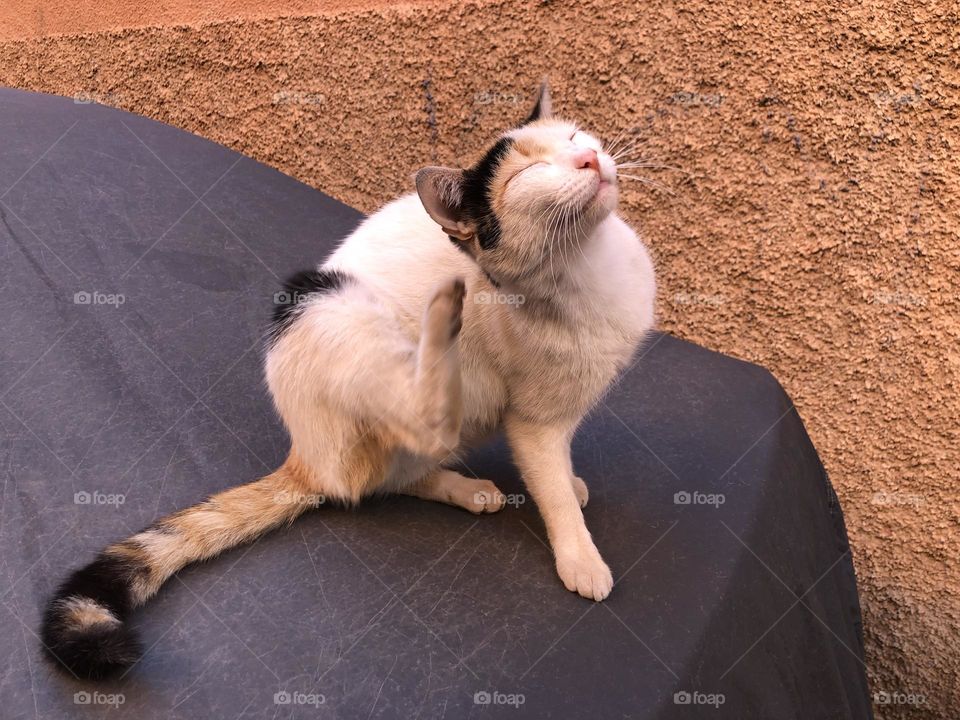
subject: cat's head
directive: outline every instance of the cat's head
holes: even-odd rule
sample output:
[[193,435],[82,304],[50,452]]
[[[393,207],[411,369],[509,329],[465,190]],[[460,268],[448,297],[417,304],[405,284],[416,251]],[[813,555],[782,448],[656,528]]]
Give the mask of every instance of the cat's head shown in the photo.
[[470,254],[491,276],[507,279],[527,276],[560,252],[556,247],[580,242],[616,208],[618,197],[616,165],[599,140],[569,121],[553,117],[548,85],[543,82],[531,115],[517,128],[504,133],[475,165],[466,169],[427,167],[416,174],[416,188],[427,212],[461,248]]

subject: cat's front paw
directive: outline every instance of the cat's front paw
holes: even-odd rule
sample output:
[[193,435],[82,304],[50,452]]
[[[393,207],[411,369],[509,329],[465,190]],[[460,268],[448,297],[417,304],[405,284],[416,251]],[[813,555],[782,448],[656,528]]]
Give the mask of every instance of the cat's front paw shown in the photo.
[[557,552],[556,561],[557,572],[565,587],[572,592],[576,592],[585,598],[600,601],[606,598],[612,590],[613,584],[612,573],[591,540],[586,540],[570,551]]

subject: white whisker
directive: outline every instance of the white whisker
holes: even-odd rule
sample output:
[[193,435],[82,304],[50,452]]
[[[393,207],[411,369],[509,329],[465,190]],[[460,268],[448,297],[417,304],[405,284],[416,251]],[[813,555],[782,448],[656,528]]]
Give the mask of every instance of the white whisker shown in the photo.
[[676,193],[666,186],[649,178],[625,174],[618,174],[618,178],[623,178],[636,180],[667,193],[672,196],[677,197]]
[[610,144],[608,145],[607,154],[612,156],[614,152],[618,150],[621,145],[629,141],[629,136],[624,136],[628,128],[622,128]]
[[617,169],[625,168],[628,169],[659,169],[670,170],[680,172],[689,176],[692,176],[693,174],[677,166],[656,163],[644,162],[625,162],[616,164]]

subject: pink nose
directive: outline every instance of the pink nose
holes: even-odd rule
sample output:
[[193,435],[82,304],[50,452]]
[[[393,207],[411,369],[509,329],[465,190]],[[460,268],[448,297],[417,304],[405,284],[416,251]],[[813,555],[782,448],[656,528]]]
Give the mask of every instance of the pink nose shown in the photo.
[[575,169],[590,169],[599,172],[599,162],[597,152],[592,149],[579,149],[574,153],[573,160]]

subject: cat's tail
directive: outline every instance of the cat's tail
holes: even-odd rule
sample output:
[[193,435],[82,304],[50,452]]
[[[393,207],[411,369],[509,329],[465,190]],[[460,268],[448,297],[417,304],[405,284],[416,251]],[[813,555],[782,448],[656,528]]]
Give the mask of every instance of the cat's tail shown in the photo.
[[307,509],[323,503],[324,497],[306,492],[302,473],[292,455],[277,471],[254,482],[219,493],[199,504],[163,518],[136,535],[107,547],[91,563],[76,571],[60,586],[47,605],[42,624],[41,639],[49,656],[78,677],[98,679],[129,667],[139,659],[141,652],[139,641],[127,622],[131,611],[151,598],[171,575],[190,563],[211,558],[231,547],[251,541],[266,531],[293,520]]

